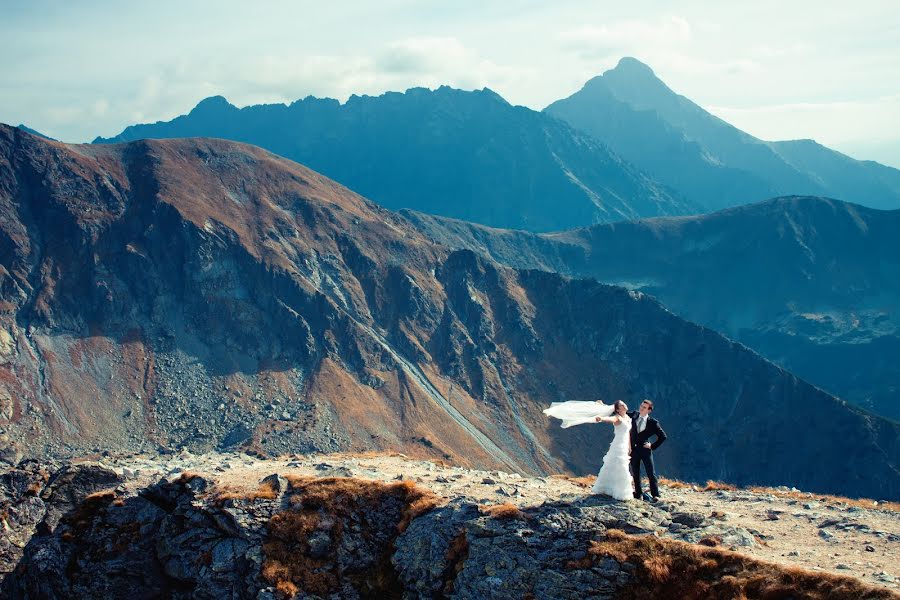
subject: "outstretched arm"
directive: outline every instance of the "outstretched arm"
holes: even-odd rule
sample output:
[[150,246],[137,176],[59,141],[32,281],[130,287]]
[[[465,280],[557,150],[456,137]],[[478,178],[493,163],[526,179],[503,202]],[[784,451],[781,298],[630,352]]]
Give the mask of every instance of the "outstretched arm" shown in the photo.
[[620,424],[620,419],[618,416],[604,417],[600,417],[596,417],[596,422],[600,423],[601,422],[610,423],[616,425]]
[[656,434],[656,439],[651,446],[651,450],[655,450],[659,447],[665,442],[667,438],[666,434],[657,421]]

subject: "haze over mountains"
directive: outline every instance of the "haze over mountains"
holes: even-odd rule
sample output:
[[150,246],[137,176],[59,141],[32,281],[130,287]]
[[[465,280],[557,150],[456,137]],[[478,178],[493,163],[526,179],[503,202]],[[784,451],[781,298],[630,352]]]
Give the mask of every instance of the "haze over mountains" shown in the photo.
[[[409,222],[303,167],[253,147],[217,140],[144,141],[118,145],[65,146],[0,126],[0,253],[4,304],[0,401],[4,448],[50,455],[102,448],[121,450],[183,445],[197,449],[243,444],[273,452],[384,449],[538,473],[570,468],[592,471],[609,432],[596,427],[562,432],[539,411],[553,400],[657,397],[667,425],[675,432],[658,462],[673,477],[794,485],[807,489],[894,498],[900,497],[900,425],[857,411],[714,332],[682,320],[645,295],[587,280],[570,280],[553,273],[508,269],[474,253],[433,243]],[[805,428],[783,427],[786,413],[806,414]]]
[[188,114],[166,123],[133,126],[111,139],[98,138],[95,142],[119,142],[146,138],[217,137],[255,144],[317,170],[390,209],[411,208],[497,226],[544,231],[646,216],[696,213],[698,207],[649,178],[596,141],[548,115],[511,105],[490,90],[468,92],[442,87],[433,91],[420,88],[375,97],[353,96],[346,103],[310,97],[290,104],[259,105],[238,109],[221,97],[207,98]]
[[647,292],[681,316],[723,332],[811,382],[875,412],[900,420],[900,298],[900,210],[880,211],[834,200],[811,197],[785,197],[696,217],[664,218],[604,225],[551,234],[499,230],[408,211],[404,213],[434,240],[452,247],[472,249],[517,268],[538,268],[597,280]]
[[809,140],[764,142],[721,120],[683,96],[677,94],[657,78],[650,67],[633,58],[623,58],[615,68],[587,82],[580,91],[547,107],[545,111],[604,142],[613,150],[657,179],[711,211],[783,195],[829,196],[875,208],[900,208],[900,170],[871,161],[859,161]]

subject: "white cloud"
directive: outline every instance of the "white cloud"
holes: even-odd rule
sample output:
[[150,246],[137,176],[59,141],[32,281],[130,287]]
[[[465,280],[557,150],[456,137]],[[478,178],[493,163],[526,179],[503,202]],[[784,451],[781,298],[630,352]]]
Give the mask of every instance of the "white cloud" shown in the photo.
[[625,20],[597,25],[584,25],[561,33],[559,37],[565,47],[576,52],[582,59],[595,59],[617,54],[637,48],[645,49],[650,48],[680,46],[690,43],[693,38],[692,26],[683,17],[671,16],[667,18],[650,20]]

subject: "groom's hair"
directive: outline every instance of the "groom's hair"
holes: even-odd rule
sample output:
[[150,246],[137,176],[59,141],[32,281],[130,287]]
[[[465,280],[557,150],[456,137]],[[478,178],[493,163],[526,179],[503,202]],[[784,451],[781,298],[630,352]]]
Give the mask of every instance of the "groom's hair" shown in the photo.
[[654,404],[650,399],[645,399],[641,402],[643,403],[647,403],[649,406],[649,410],[652,412]]

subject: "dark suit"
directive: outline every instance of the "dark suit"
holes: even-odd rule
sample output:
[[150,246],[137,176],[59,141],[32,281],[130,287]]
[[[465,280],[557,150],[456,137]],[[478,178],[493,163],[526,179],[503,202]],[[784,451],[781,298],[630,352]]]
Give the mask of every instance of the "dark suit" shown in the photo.
[[[641,498],[641,489],[640,466],[642,462],[649,481],[650,492],[653,497],[658,497],[659,493],[652,452],[664,443],[667,437],[657,421],[648,415],[645,427],[642,432],[638,432],[638,420],[640,416],[638,411],[632,411],[629,415],[633,421],[630,434],[631,448],[631,469],[634,482],[635,498]],[[657,437],[652,443],[650,449],[644,448],[644,443],[649,441],[652,436]]]

